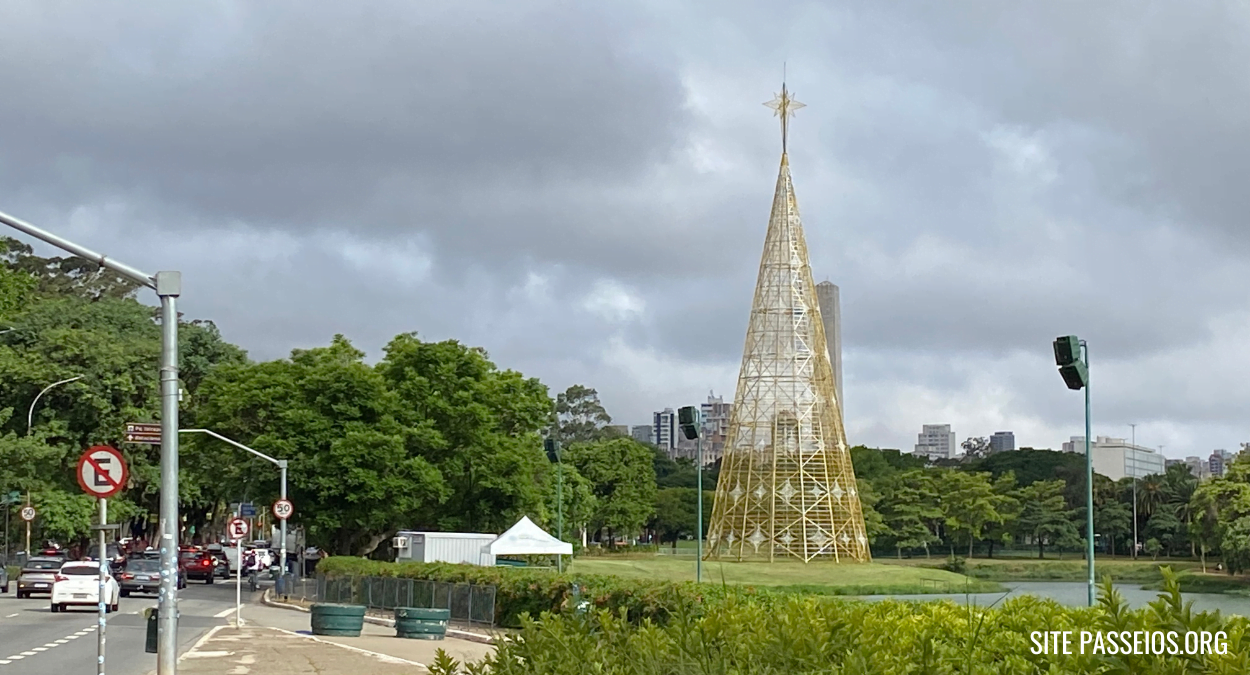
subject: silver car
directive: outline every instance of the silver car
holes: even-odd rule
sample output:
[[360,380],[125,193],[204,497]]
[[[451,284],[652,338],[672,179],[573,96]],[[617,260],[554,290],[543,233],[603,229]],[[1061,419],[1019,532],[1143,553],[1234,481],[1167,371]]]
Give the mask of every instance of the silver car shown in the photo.
[[8,593],[9,587],[9,579],[6,565],[0,565],[0,593]]
[[17,582],[16,597],[21,598],[27,598],[34,594],[51,594],[56,575],[63,563],[61,559],[50,557],[34,557],[29,559],[23,567]]

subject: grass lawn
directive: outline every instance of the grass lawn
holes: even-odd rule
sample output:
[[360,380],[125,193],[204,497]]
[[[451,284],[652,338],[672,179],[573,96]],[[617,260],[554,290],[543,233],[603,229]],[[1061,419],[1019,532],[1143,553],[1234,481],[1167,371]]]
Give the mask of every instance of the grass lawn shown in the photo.
[[[1082,581],[1086,579],[1087,570],[1085,561],[1079,557],[1069,554],[1062,560],[1051,558],[1043,559],[1019,557],[997,558],[973,558],[965,561],[967,575],[978,579],[1000,581]],[[1176,572],[1198,570],[1202,567],[1198,561],[1183,559],[1163,559],[1152,561],[1147,557],[1136,560],[1126,557],[1113,558],[1102,556],[1095,556],[1095,574],[1100,581],[1106,574],[1118,582],[1146,584],[1161,581],[1160,567],[1169,566]],[[888,558],[876,558],[878,562],[894,565],[916,567],[937,567],[946,559],[935,555],[932,559],[916,558],[899,560]]]
[[[770,563],[756,562],[728,562],[706,561],[703,565],[703,579],[705,583],[748,584],[763,587],[831,595],[911,594],[934,593],[991,592],[1001,590],[1001,586],[995,582],[973,579],[943,570],[914,566],[900,566],[877,563],[835,563],[823,561],[806,564],[790,561]],[[675,580],[695,580],[695,560],[688,558],[660,556],[603,557],[580,557],[568,568],[571,573],[608,574],[628,578]]]

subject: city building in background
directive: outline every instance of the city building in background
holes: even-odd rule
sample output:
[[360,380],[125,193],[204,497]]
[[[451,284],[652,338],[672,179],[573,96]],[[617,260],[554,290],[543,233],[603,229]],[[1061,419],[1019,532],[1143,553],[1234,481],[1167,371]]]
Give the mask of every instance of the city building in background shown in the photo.
[[840,288],[827,280],[816,285],[816,294],[826,338],[827,352],[833,368],[838,407],[842,412],[845,423],[845,412],[842,361],[840,310]]
[[915,455],[927,457],[934,460],[939,459],[953,459],[957,454],[959,446],[956,440],[956,435],[949,424],[937,425],[922,425],[922,431],[918,436],[918,440],[914,450]]
[[[1134,476],[1140,479],[1153,474],[1163,474],[1165,470],[1164,458],[1157,450],[1130,444],[1127,439],[1102,436],[1097,436],[1091,448],[1093,471],[1116,481],[1126,477]],[[1080,437],[1080,452],[1084,451],[1084,438]],[[1077,442],[1077,437],[1073,437],[1073,444]]]
[[631,437],[640,442],[650,444],[655,444],[654,425],[636,425],[631,428]]
[[[1200,480],[1206,480],[1212,477],[1209,462],[1198,456],[1189,456],[1183,462],[1194,476]],[[1174,460],[1166,460],[1170,464]]]
[[1212,477],[1222,477],[1226,474],[1227,467],[1232,461],[1235,454],[1221,448],[1213,451],[1208,460],[1209,472]]
[[630,428],[628,425],[609,425],[605,428],[623,437],[628,437],[631,435]]
[[1084,453],[1085,449],[1085,436],[1072,436],[1069,441],[1062,443],[1061,452]]
[[678,434],[677,413],[671,408],[666,408],[662,411],[653,413],[653,443],[667,452],[670,458],[674,457],[677,446]]
[[715,396],[713,392],[709,392],[707,401],[701,405],[702,423],[704,438],[703,457],[705,465],[713,464],[723,456],[725,443],[728,437],[730,420],[732,409],[732,402],[725,402],[722,396]]
[[991,454],[1002,452],[1013,451],[1016,449],[1014,433],[1010,431],[1000,431],[994,433],[989,440]]

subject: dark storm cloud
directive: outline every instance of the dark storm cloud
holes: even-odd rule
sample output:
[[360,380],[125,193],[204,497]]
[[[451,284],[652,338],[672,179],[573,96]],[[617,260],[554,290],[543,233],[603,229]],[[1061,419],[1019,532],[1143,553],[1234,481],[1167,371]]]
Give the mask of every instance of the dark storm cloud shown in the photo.
[[[581,232],[591,215],[583,207],[564,212],[576,192],[632,183],[672,152],[686,123],[678,79],[635,51],[644,22],[631,12],[547,3],[457,3],[451,12],[430,3],[384,2],[310,5],[306,3],[186,3],[153,16],[148,8],[126,3],[64,5],[40,2],[7,9],[6,39],[0,47],[0,86],[13,95],[0,104],[0,178],[9,190],[33,189],[49,200],[72,202],[124,196],[154,219],[212,227],[236,220],[293,231],[348,228],[365,237],[429,231],[451,256],[516,254],[519,236],[497,239],[495,233],[524,232],[524,248],[546,255],[568,244],[576,256]],[[645,208],[626,202],[624,218],[646,216]]]

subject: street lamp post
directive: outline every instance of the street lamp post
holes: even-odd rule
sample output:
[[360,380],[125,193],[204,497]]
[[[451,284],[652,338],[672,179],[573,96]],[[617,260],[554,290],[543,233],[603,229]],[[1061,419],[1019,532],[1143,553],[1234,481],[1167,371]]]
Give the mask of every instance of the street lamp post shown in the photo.
[[[288,460],[274,458],[212,431],[205,429],[182,429],[179,433],[203,433],[250,453],[274,464],[280,469],[280,499],[287,500],[287,478]],[[280,521],[280,565],[281,573],[284,578],[287,572],[287,519],[283,517]],[[240,566],[242,560],[240,556]]]
[[160,300],[162,336],[160,365],[161,407],[161,460],[160,473],[161,577],[159,598],[157,675],[177,675],[177,646],[178,510],[178,355],[178,320],[176,301],[181,294],[181,273],[176,271],[164,271],[151,275],[97,253],[4,213],[0,213],[0,222],[72,254],[92,261],[156,292]]
[[679,425],[683,436],[688,440],[696,440],[696,469],[697,473],[696,524],[696,583],[701,582],[702,540],[702,471],[701,410],[693,406],[686,406],[679,409],[678,413]]
[[[557,467],[557,539],[563,542],[563,507],[562,490],[563,478],[561,448],[561,442],[550,437],[544,440],[544,449],[550,462],[556,463]],[[557,554],[557,571],[562,573],[563,569],[562,555]]]
[[1132,490],[1133,538],[1132,557],[1135,561],[1137,557],[1138,533],[1137,510],[1137,451],[1135,443],[1135,428],[1137,424],[1131,422],[1131,448],[1133,459]]
[[27,436],[31,435],[33,422],[33,413],[38,400],[46,393],[53,388],[59,385],[69,383],[80,379],[84,376],[80,375],[75,377],[62,380],[52,383],[39,392],[33,401],[28,411],[28,429]]
[[1095,587],[1094,534],[1094,511],[1092,483],[1091,424],[1089,386],[1090,382],[1088,348],[1087,342],[1074,335],[1059,337],[1053,343],[1054,354],[1060,373],[1069,389],[1077,390],[1084,389],[1085,399],[1085,432],[1087,536],[1087,584],[1088,606],[1094,606],[1096,599]]

